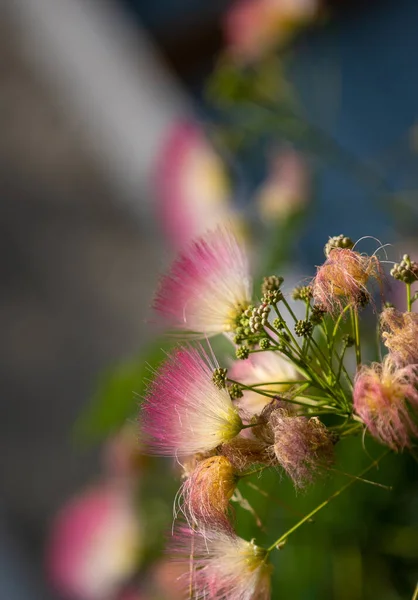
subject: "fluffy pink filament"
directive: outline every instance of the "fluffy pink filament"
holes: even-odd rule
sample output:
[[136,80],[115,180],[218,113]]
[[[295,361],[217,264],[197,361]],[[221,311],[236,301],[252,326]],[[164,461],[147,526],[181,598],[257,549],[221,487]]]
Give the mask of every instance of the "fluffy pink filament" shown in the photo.
[[230,228],[219,227],[199,238],[186,249],[173,264],[167,275],[162,278],[154,302],[154,308],[172,328],[189,332],[210,336],[229,331],[234,327],[236,317],[248,306],[251,298],[252,283],[249,270],[249,265],[244,249]]
[[350,249],[334,248],[330,253],[328,259],[317,269],[317,273],[312,283],[313,295],[316,302],[324,307],[328,312],[333,313],[342,310],[347,303],[356,307],[362,304],[363,300],[371,298],[366,286],[370,278],[382,282],[383,274],[380,263],[376,256],[368,256],[362,255]]
[[355,411],[362,419],[372,435],[382,443],[396,451],[400,451],[413,445],[414,438],[418,437],[418,365],[411,365],[400,368],[387,356],[382,363],[374,363],[370,366],[363,366],[356,376],[353,395]]
[[229,503],[238,482],[238,476],[230,461],[224,456],[213,456],[199,462],[192,473],[184,483],[181,490],[182,504],[182,509],[188,521],[192,524],[205,527],[209,526],[214,529],[220,528],[232,531],[228,516],[229,510]]
[[301,487],[312,482],[317,475],[333,462],[333,443],[332,438],[326,427],[315,417],[309,419],[303,416],[292,416],[284,409],[279,408],[271,413],[270,423],[274,436],[274,453],[279,463],[292,479],[296,487]]
[[205,531],[204,535],[185,527],[180,527],[175,534],[172,549],[177,558],[185,564],[184,583],[186,589],[193,591],[190,597],[196,600],[270,600],[270,583],[271,567],[266,561],[266,552],[252,542],[248,542],[234,534],[218,530],[214,531]]
[[212,380],[213,371],[216,367],[202,349],[189,347],[176,349],[168,358],[157,373],[148,390],[143,409],[143,431],[147,439],[149,449],[156,454],[178,456],[186,456],[211,450],[236,436],[242,428],[242,422],[226,390],[217,388]]
[[414,364],[418,363],[418,313],[406,312],[402,313],[394,308],[385,308],[382,312],[380,318],[380,324],[382,331],[382,338],[386,347],[390,350],[391,356],[399,362]]

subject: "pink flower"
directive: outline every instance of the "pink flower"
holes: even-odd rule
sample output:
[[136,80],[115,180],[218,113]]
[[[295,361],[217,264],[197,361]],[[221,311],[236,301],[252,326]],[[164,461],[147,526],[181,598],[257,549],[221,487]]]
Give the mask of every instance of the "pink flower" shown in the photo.
[[134,572],[137,565],[140,535],[139,523],[134,508],[130,490],[126,488],[107,483],[93,487],[82,494],[74,498],[61,509],[54,522],[47,550],[47,569],[52,585],[61,593],[78,600],[106,600],[112,598],[117,590]]
[[220,223],[224,223],[234,216],[230,206],[230,187],[222,161],[209,144],[198,125],[185,121],[179,121],[171,129],[160,158],[156,173],[162,223],[169,238],[177,249],[183,247],[191,240]]
[[298,212],[306,205],[308,199],[309,191],[308,176],[305,164],[299,154],[294,151],[290,150],[275,157],[271,167],[271,171],[267,179],[258,190],[256,201],[262,219],[267,223],[275,222],[286,219]]
[[319,5],[318,0],[237,0],[232,6],[226,15],[224,27],[226,43],[231,52],[241,59],[251,61],[258,58],[278,45],[286,43],[296,29],[314,19],[318,13]]
[[168,274],[162,278],[154,302],[154,310],[173,328],[191,333],[209,336],[231,331],[235,325],[236,319],[247,307],[251,299],[252,283],[247,259],[244,249],[230,228],[219,227],[199,238],[185,250],[173,264]]
[[[248,359],[235,361],[229,371],[229,377],[247,386],[261,384],[260,389],[269,391],[278,394],[282,394],[292,387],[292,382],[297,383],[300,379],[300,375],[291,363],[284,356],[277,352],[264,352],[254,354]],[[260,414],[264,407],[271,402],[271,398],[262,395],[254,391],[248,390],[244,392],[243,398],[239,400],[238,405],[245,415],[251,416],[255,414]]]
[[205,531],[204,535],[186,527],[182,527],[177,530],[173,544],[173,550],[178,560],[184,563],[185,571],[183,578],[185,588],[193,590],[193,599],[198,600],[210,599],[215,600],[270,600],[270,585],[271,566],[266,562],[267,555],[265,550],[233,534],[219,530],[213,531]]
[[191,525],[231,530],[231,526],[228,518],[229,502],[234,492],[239,479],[233,466],[225,456],[213,456],[198,462],[193,472],[184,483],[181,490],[182,508],[184,514]]
[[202,349],[191,348],[181,348],[172,353],[158,372],[148,391],[143,411],[143,430],[148,440],[149,448],[157,454],[177,456],[187,456],[201,452],[212,450],[222,443],[235,437],[242,428],[242,423],[226,389],[220,389],[212,382],[213,372],[216,367]]
[[315,301],[331,313],[342,310],[347,303],[357,308],[370,299],[370,295],[366,286],[370,279],[375,279],[380,285],[383,278],[383,272],[379,261],[376,256],[363,255],[348,248],[334,248],[330,252],[326,261],[317,269],[317,273],[312,283],[313,295]]
[[394,308],[385,308],[380,315],[380,324],[382,331],[382,338],[386,347],[388,348],[393,358],[400,362],[414,364],[418,363],[418,314],[411,312],[406,312],[402,313]]
[[374,363],[370,366],[363,366],[356,375],[353,396],[355,412],[362,418],[372,436],[395,451],[412,447],[414,438],[418,437],[418,365],[409,365],[400,369],[392,360],[389,354],[382,363]]
[[124,479],[128,481],[141,472],[144,456],[138,444],[137,433],[137,429],[133,423],[129,423],[124,425],[121,429],[108,439],[104,447],[102,458],[107,475],[115,478]]
[[271,413],[269,424],[274,436],[274,453],[280,465],[292,479],[296,487],[301,487],[313,481],[316,476],[320,474],[322,470],[332,464],[334,454],[332,437],[326,428],[317,417],[307,418],[303,416],[292,416],[284,409],[279,408]]
[[156,589],[156,593],[152,595],[152,600],[184,600],[184,573],[184,566],[178,562],[174,562],[168,557],[164,557],[153,568],[152,576]]

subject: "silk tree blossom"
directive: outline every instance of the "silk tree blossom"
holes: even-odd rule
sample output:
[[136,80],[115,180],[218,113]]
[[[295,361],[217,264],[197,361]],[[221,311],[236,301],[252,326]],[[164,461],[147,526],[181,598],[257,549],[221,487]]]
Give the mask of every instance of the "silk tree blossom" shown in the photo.
[[103,600],[114,597],[116,592],[133,574],[137,567],[140,538],[140,528],[130,487],[118,485],[108,482],[89,489],[68,502],[61,510],[54,521],[47,549],[47,571],[52,585],[63,595],[79,600]]
[[184,483],[181,491],[182,503],[182,509],[189,523],[202,527],[220,528],[232,531],[228,517],[229,507],[229,502],[234,492],[239,479],[235,470],[230,461],[224,456],[213,456],[199,462],[193,472]]
[[312,21],[319,12],[319,0],[237,0],[227,12],[224,24],[224,29],[227,46],[232,54],[242,60],[247,61],[255,60],[278,45],[286,43],[293,34],[296,29]]
[[418,365],[410,365],[400,368],[388,354],[382,363],[374,363],[370,366],[363,366],[356,376],[353,394],[354,407],[355,411],[365,423],[372,436],[395,451],[401,451],[412,446],[418,435]]
[[270,579],[272,567],[267,562],[267,554],[265,550],[255,545],[253,541],[248,542],[233,534],[221,530],[207,531],[203,534],[186,527],[180,527],[175,534],[172,547],[178,561],[184,562],[185,572],[183,577],[185,588],[193,590],[190,597],[196,600],[262,600],[270,600]]
[[248,306],[251,300],[252,284],[247,257],[242,245],[229,227],[219,227],[199,238],[186,249],[173,264],[169,272],[161,280],[154,302],[154,308],[170,327],[191,333],[209,336],[232,331],[236,325],[236,320]]
[[[301,376],[294,366],[288,359],[278,352],[265,352],[253,354],[249,359],[235,361],[229,372],[229,378],[237,380],[244,385],[249,386],[261,384],[259,388],[276,394],[282,394],[290,389],[294,383],[300,382]],[[271,402],[271,398],[262,395],[252,390],[243,390],[243,398],[239,400],[238,404],[244,415],[251,416],[255,414],[260,414],[263,409]]]
[[206,452],[235,437],[242,428],[242,421],[226,389],[219,389],[212,381],[213,372],[216,367],[201,348],[188,347],[175,350],[168,358],[157,373],[148,390],[143,410],[143,431],[147,439],[149,449],[156,454],[176,456],[187,456],[202,452]]
[[143,471],[144,458],[142,450],[138,444],[137,428],[134,423],[127,423],[112,436],[107,440],[102,453],[102,460],[105,472],[110,477],[128,481],[133,480]]
[[380,318],[380,325],[382,332],[382,338],[385,345],[389,350],[393,358],[402,363],[418,364],[418,314],[410,312],[406,312],[402,313],[394,308],[385,308],[382,312]]
[[317,269],[317,273],[312,283],[313,296],[316,302],[322,306],[330,313],[340,312],[347,303],[356,308],[369,300],[371,296],[366,286],[370,279],[375,279],[380,285],[384,276],[378,258],[374,256],[363,255],[348,248],[334,248],[330,252],[326,261]]
[[270,170],[269,176],[259,189],[256,195],[256,201],[261,218],[267,223],[282,221],[299,212],[305,207],[309,196],[309,185],[307,168],[299,154],[292,150],[288,150],[279,154],[273,158]]
[[193,122],[182,120],[175,123],[171,129],[160,155],[156,171],[156,182],[159,199],[162,224],[175,248],[182,248],[194,238],[204,233],[207,229],[236,218],[231,207],[231,190],[222,160],[216,153],[208,142],[199,126]]
[[334,456],[333,441],[331,435],[325,426],[317,417],[307,418],[303,416],[291,416],[286,409],[278,409],[271,412],[269,424],[274,436],[274,445],[272,449],[280,465],[292,479],[296,487],[302,487],[312,482],[321,472],[332,464]]

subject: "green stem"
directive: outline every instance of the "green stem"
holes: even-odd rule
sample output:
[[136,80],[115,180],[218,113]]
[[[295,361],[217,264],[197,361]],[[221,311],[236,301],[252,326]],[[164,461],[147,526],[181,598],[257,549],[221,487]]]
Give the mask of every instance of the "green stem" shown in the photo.
[[[277,306],[275,306],[275,311],[279,318],[282,319],[284,327],[290,338],[293,343],[293,346],[290,346],[294,352],[295,351],[298,354],[299,358],[303,359],[302,351],[297,341],[293,335],[285,320],[282,317],[279,310],[278,311]],[[269,328],[273,332],[280,337],[280,333],[268,322],[265,327]]]
[[289,313],[292,317],[295,322],[296,323],[298,319],[297,318],[286,299],[283,296],[282,301],[284,304]]
[[353,330],[355,342],[355,349],[357,366],[361,365],[361,355],[360,338],[359,323],[358,312],[355,308],[351,308],[351,315],[353,326]]
[[408,283],[406,285],[407,304],[407,311],[410,312],[411,312],[412,308],[411,289],[411,285],[412,284]]
[[343,365],[343,362],[345,354],[347,348],[347,344],[344,344],[344,346],[340,357],[339,358],[338,368],[336,376],[336,381],[339,382]]
[[[267,553],[269,553],[274,549],[287,540],[288,537],[302,525],[309,520],[318,512],[349,487],[358,480],[356,479],[352,479],[333,494],[326,500],[319,505],[280,537],[267,549]],[[375,466],[377,466],[382,459],[390,452],[386,450],[378,459],[374,461],[358,475],[359,479]]]
[[418,600],[418,583],[417,583],[412,599],[413,600]]
[[[301,381],[294,380],[292,381],[287,381],[271,382],[252,384],[251,387],[258,387],[267,385],[271,386],[272,385],[301,385]],[[311,384],[311,380],[307,382],[303,382],[303,383],[307,383]]]

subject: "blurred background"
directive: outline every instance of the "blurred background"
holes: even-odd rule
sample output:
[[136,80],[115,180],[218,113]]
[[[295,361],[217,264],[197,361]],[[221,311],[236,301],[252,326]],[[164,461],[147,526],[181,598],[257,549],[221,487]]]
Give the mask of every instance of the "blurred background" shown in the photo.
[[[323,262],[323,246],[330,235],[373,236],[391,245],[388,258],[395,261],[407,251],[418,256],[416,233],[418,221],[418,76],[418,4],[413,0],[231,0],[3,0],[0,5],[0,243],[2,247],[0,319],[1,343],[0,379],[2,388],[0,536],[0,597],[9,600],[111,600],[176,599],[175,576],[163,557],[164,533],[170,527],[172,504],[179,480],[171,462],[139,456],[134,422],[148,364],[156,365],[168,344],[150,321],[149,305],[159,274],[182,246],[209,226],[224,221],[233,222],[250,247],[255,274],[286,274],[287,290],[314,273],[314,266]],[[389,457],[377,477],[395,490],[391,493],[360,483],[293,538],[277,559],[273,598],[398,600],[412,597],[418,577],[418,466],[411,456]],[[242,535],[263,540],[297,519],[334,489],[328,482],[295,499],[291,485],[266,476],[267,500],[250,487],[248,493],[268,533],[258,530],[252,514],[236,509]],[[340,449],[344,469],[356,472],[369,460],[356,439]],[[374,251],[380,242],[365,240],[364,250]],[[401,298],[395,283],[388,292],[389,299]]]

